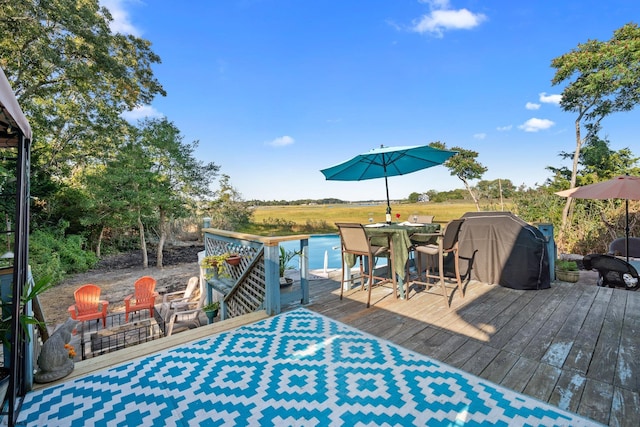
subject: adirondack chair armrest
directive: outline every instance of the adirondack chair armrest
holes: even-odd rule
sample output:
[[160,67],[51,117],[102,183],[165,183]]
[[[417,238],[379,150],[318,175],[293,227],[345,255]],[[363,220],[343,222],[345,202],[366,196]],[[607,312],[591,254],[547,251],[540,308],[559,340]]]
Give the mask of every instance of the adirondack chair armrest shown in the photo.
[[177,310],[171,313],[170,317],[172,320],[175,319],[179,318],[181,316],[189,315],[194,313],[201,312],[203,308],[193,308],[195,309],[181,310]]
[[176,292],[171,292],[163,294],[163,304],[168,302],[171,301],[171,302],[186,299],[181,297],[179,298],[174,298],[179,295],[184,295],[184,291],[174,291]]
[[190,298],[175,298],[177,299],[165,300],[163,298],[162,306],[167,307],[172,309],[174,308],[178,308],[183,307],[187,305],[192,302],[197,302]]
[[101,310],[104,315],[107,311],[107,310],[109,303],[107,300],[99,300],[99,304],[101,305]]
[[170,313],[169,318],[165,320],[166,327],[165,332],[166,336],[170,336],[174,332],[174,328],[177,323],[186,322],[190,322],[194,326],[199,326],[200,322],[198,316],[199,313],[202,312],[202,307],[188,310],[176,310]]

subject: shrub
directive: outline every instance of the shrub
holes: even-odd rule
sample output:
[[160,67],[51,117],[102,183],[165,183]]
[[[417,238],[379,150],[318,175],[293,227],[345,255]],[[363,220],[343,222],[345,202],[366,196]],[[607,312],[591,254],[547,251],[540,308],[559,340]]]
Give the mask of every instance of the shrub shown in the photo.
[[50,231],[36,230],[30,236],[29,258],[34,277],[40,277],[49,276],[54,283],[58,283],[68,274],[84,272],[95,266],[97,262],[97,258],[93,252],[85,250],[85,239],[80,236],[75,235],[67,236],[59,236]]
[[557,260],[555,264],[557,269],[559,270],[566,271],[579,271],[578,266],[576,261],[564,260],[559,260],[561,259]]

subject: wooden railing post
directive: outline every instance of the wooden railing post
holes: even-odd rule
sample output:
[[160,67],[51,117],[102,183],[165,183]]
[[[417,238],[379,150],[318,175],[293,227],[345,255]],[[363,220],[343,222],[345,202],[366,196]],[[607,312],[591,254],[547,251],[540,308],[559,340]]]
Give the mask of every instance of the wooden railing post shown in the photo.
[[[279,272],[280,244],[287,241],[299,240],[301,253],[300,258],[300,270],[301,304],[309,304],[309,274],[308,269],[309,235],[271,236],[259,236],[217,229],[204,228],[205,255],[236,251],[242,255],[253,254],[253,260],[251,264],[245,265],[241,264],[243,270],[238,273],[233,271],[231,290],[216,290],[225,294],[225,300],[233,301],[237,294],[239,303],[232,309],[226,306],[227,302],[221,303],[221,318],[243,314],[237,312],[247,309],[257,309],[258,303],[270,315],[280,314],[281,308],[281,297]],[[214,276],[211,281],[207,281],[210,292],[212,284],[220,286],[225,284],[216,283],[225,280]],[[248,294],[241,292],[248,289],[254,289]]]

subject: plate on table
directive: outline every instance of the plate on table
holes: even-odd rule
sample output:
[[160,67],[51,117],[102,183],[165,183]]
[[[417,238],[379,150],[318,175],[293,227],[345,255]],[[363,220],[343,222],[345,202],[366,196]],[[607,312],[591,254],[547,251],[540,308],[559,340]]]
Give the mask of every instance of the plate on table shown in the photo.
[[383,223],[377,223],[375,224],[369,224],[365,225],[365,227],[372,228],[383,227],[387,225]]
[[424,224],[420,223],[413,223],[406,221],[401,223],[400,223],[397,225],[404,226],[424,226]]

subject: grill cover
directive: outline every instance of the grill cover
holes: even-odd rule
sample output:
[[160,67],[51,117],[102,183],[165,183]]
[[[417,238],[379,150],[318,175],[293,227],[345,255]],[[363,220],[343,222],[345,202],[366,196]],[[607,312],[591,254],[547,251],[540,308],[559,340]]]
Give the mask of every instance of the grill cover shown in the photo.
[[538,228],[529,224],[510,212],[469,212],[463,215],[465,221],[459,234],[460,273],[470,275],[470,279],[492,284],[498,284],[505,287],[525,290],[550,288],[549,260],[545,237]]

